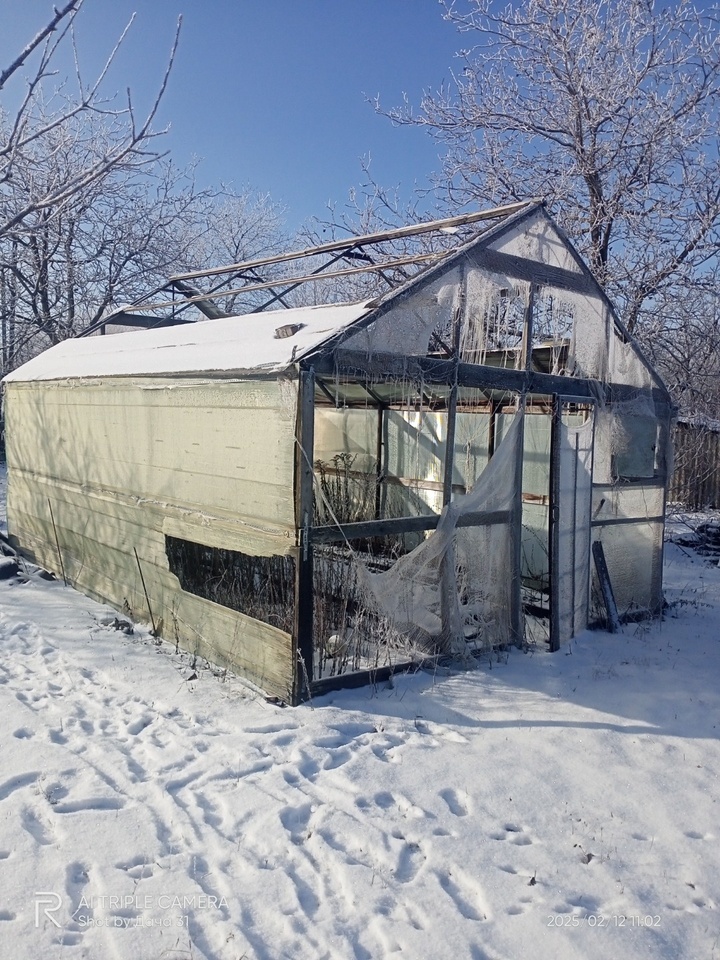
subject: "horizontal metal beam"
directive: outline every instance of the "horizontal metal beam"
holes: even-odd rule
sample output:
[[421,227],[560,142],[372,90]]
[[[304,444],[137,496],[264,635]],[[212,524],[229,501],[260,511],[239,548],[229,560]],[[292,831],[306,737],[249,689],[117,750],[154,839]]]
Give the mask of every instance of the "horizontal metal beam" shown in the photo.
[[110,325],[137,327],[148,329],[187,324],[195,322],[179,317],[161,317],[145,315],[124,311],[120,311],[113,314],[102,320],[97,326],[99,327]]
[[400,239],[471,224],[491,219],[505,218],[522,210],[542,204],[540,200],[534,199],[509,204],[491,209],[468,214],[410,225],[400,228],[366,235],[352,236],[320,245],[287,253],[174,276],[170,280],[187,280],[229,273],[337,251],[347,248],[352,249],[376,243]]
[[452,384],[457,374],[457,384],[462,387],[503,390],[551,395],[571,391],[576,395],[591,398],[595,395],[589,381],[579,380],[568,377],[467,363],[457,363],[453,360],[374,353],[338,349],[335,354],[313,356],[312,364],[318,376],[333,377],[337,376],[390,378],[422,381],[429,384]]
[[[193,304],[200,308],[211,300],[234,296],[267,289],[284,288],[283,292],[262,306],[266,306],[290,292],[295,286],[314,281],[351,276],[363,273],[380,272],[398,267],[407,266],[424,262],[439,262],[455,250],[446,250],[442,252],[414,255],[374,264],[357,267],[350,267],[324,272],[317,270],[309,274],[298,276],[290,275],[270,281],[251,283],[241,287],[188,296],[184,297],[183,305]],[[166,309],[177,305],[176,301],[166,300],[152,303],[143,303],[137,306],[126,307],[126,311],[141,310]],[[253,313],[261,312],[256,309]]]
[[664,514],[646,517],[615,517],[604,519],[595,519],[591,520],[591,528],[597,528],[608,527],[613,526],[665,522]]
[[[323,355],[320,351],[302,362],[312,363],[317,375],[330,378],[345,377],[349,379],[370,378],[403,380],[448,385],[453,383],[456,375],[458,385],[462,387],[549,396],[558,395],[571,395],[576,401],[604,399],[608,402],[624,402],[636,400],[642,390],[636,386],[621,384],[606,384],[595,380],[469,363],[457,363],[446,359],[344,350],[340,347]],[[656,412],[659,416],[671,414],[666,391],[654,386],[651,390]]]
[[[311,543],[332,543],[381,536],[385,536],[433,530],[437,527],[440,518],[439,514],[427,516],[397,518],[342,524],[336,524],[310,528],[309,536]],[[496,511],[488,512],[478,511],[463,514],[457,519],[456,527],[477,527],[508,523],[510,519],[510,511]]]
[[[310,685],[310,693],[314,696],[320,696],[330,692],[346,689],[351,689],[387,681],[395,674],[416,670],[420,664],[415,660],[414,662],[408,661],[400,662],[396,664],[379,667],[368,670],[361,670],[342,673],[312,681]],[[434,661],[432,657],[428,656],[421,661],[427,663]]]

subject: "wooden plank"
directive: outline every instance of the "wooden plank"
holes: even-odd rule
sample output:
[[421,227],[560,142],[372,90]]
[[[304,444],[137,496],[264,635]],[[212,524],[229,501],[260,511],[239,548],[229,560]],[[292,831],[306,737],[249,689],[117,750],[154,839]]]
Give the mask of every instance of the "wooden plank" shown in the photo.
[[[515,503],[515,521],[511,529],[514,540],[514,576],[518,587],[513,591],[511,614],[511,630],[515,644],[520,646],[524,638],[524,615],[522,597],[523,522],[523,474],[525,455],[525,429],[527,413],[527,394],[523,392],[520,397],[518,405],[522,418],[516,461],[516,467],[514,499]],[[538,284],[532,281],[529,286],[528,297],[524,313],[520,361],[525,373],[529,378],[531,371],[535,305],[538,293]],[[484,249],[483,253],[490,252]]]
[[515,489],[513,493],[513,508],[510,515],[512,520],[508,528],[513,541],[513,555],[512,588],[510,604],[510,623],[511,641],[518,646],[522,644],[524,636],[524,618],[522,602],[522,523],[523,519],[522,500],[522,482],[524,458],[525,412],[526,395],[522,393],[518,401],[518,411],[521,417],[517,446],[515,466]]
[[440,562],[440,604],[442,639],[444,643],[444,649],[449,652],[457,650],[460,642],[464,641],[461,624],[458,614],[458,584],[456,572],[456,543],[455,536],[450,536],[446,548]]
[[454,467],[454,451],[456,428],[457,400],[458,396],[458,385],[455,381],[452,385],[448,402],[447,417],[447,433],[445,447],[444,475],[442,487],[443,495],[443,505],[445,506],[452,500],[453,484],[452,480]]
[[376,684],[386,681],[396,674],[417,669],[419,664],[411,662],[402,662],[392,665],[375,668],[371,670],[363,670],[340,674],[330,677],[314,680],[311,685],[311,695],[320,696],[326,693],[343,689],[349,689]]
[[[444,482],[408,477],[393,476],[383,473],[378,481],[390,486],[398,486],[415,490],[442,492],[445,488]],[[323,465],[325,475],[352,478],[360,480],[367,480],[370,472],[358,470],[349,470]],[[461,484],[452,484],[453,493],[467,493],[467,488]],[[373,480],[377,479],[373,475]]]
[[492,400],[490,407],[490,417],[488,427],[488,459],[491,460],[495,452],[497,436],[497,418],[500,411],[500,405],[496,400]]
[[559,566],[560,520],[561,503],[560,492],[560,458],[562,415],[562,400],[556,395],[553,401],[551,428],[550,472],[550,500],[548,550],[548,561],[550,573],[550,609],[549,648],[551,652],[557,652],[560,648],[560,628],[559,624],[561,599]]
[[379,405],[377,412],[376,453],[375,477],[376,481],[375,494],[375,518],[379,519],[381,515],[382,495],[382,484],[385,477],[384,473],[385,467],[385,416],[386,414],[384,405]]
[[606,519],[594,520],[591,521],[591,528],[597,528],[634,524],[659,523],[665,523],[665,515],[656,515],[645,517],[611,517]]
[[[460,267],[460,281],[458,285],[458,300],[453,319],[453,325],[452,360],[456,369],[447,403],[447,430],[445,448],[445,456],[443,482],[443,507],[451,502],[453,490],[454,453],[459,385],[457,377],[457,370],[460,354],[460,343],[463,320],[466,310],[465,290],[466,284],[466,268],[464,262]],[[454,577],[454,560],[453,562],[453,579]]]

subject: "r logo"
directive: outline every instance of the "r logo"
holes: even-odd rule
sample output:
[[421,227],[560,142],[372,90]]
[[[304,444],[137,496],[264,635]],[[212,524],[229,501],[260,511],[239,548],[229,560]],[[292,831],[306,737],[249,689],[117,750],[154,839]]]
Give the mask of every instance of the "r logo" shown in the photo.
[[46,919],[50,920],[58,929],[62,926],[52,914],[56,913],[62,905],[62,898],[58,893],[41,891],[35,893],[35,926],[37,929],[40,925],[41,908],[42,906],[42,913]]

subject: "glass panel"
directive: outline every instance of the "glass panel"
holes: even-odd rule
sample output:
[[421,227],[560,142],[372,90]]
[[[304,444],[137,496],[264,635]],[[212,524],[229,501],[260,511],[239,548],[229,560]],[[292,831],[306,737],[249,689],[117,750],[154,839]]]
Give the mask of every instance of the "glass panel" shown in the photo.
[[[442,492],[447,431],[447,412],[441,412],[388,410],[384,418],[383,455],[383,472],[388,481],[383,484],[382,505],[382,515],[388,517],[401,515],[412,516],[440,512],[442,505]],[[399,509],[399,504],[404,504],[403,512],[399,514],[392,511]],[[396,477],[401,483],[393,482]]]
[[[397,537],[372,538],[377,548],[365,555],[345,547],[316,548],[314,567],[314,632],[316,647],[316,676],[330,676],[445,653],[464,656],[511,641],[513,610],[517,610],[518,582],[515,572],[515,531],[518,526],[515,508],[517,484],[519,425],[518,419],[475,486],[467,495],[459,495],[443,513],[436,530],[425,537],[418,547],[402,557]],[[462,525],[472,519],[473,526]]]

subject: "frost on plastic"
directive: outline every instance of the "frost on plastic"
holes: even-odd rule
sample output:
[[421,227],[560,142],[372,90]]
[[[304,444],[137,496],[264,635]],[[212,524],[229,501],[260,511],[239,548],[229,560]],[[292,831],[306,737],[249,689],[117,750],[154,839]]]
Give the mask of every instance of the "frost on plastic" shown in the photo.
[[[515,617],[522,597],[527,637],[549,639],[550,618],[559,643],[603,617],[591,550],[594,539],[602,542],[619,613],[629,618],[660,611],[664,493],[672,463],[669,405],[664,387],[617,321],[611,307],[558,236],[540,223],[497,244],[495,251],[528,261],[533,259],[576,276],[567,290],[485,268],[475,251],[440,276],[394,300],[372,323],[345,339],[337,355],[348,354],[347,372],[325,391],[335,391],[336,409],[316,407],[316,522],[326,524],[385,519],[441,516],[435,530],[419,529],[318,549],[315,556],[317,675],[385,665],[443,652],[461,658],[519,639]],[[524,415],[513,415],[519,396],[491,387],[458,387],[453,431],[449,429],[450,385],[418,383],[401,362],[417,356],[456,360],[488,369],[504,368],[565,378],[538,395],[527,394]],[[392,355],[395,373],[384,376],[379,361],[371,374],[347,374],[358,352],[369,358]],[[452,501],[443,509],[448,474],[452,479]]]
[[360,565],[358,576],[369,606],[387,619],[397,632],[413,639],[428,651],[437,650],[463,657],[468,647],[484,649],[507,642],[511,632],[509,616],[512,605],[512,569],[515,484],[522,424],[518,416],[497,451],[475,485],[467,494],[458,496],[444,509],[434,533],[412,552],[401,558],[387,571],[374,574],[365,563]]
[[[602,542],[620,618],[658,614],[662,604],[662,550],[665,492],[673,461],[670,428],[670,411],[666,402],[659,406],[656,400],[661,383],[645,362],[637,347],[613,324],[607,323],[607,347],[601,343],[602,328],[599,310],[594,310],[591,324],[592,336],[598,341],[596,371],[600,372],[604,363],[608,365],[602,380],[606,389],[598,392],[596,408],[592,539]],[[597,577],[593,571],[591,620],[603,620],[604,614],[600,601]]]
[[[517,584],[513,579],[514,531],[517,526],[516,482],[519,462],[518,447],[522,439],[522,419],[517,415],[492,458],[468,493],[458,495],[443,509],[436,529],[428,535],[414,534],[381,538],[374,544],[352,544],[320,550],[315,557],[316,637],[320,638],[318,676],[422,659],[439,654],[448,654],[459,660],[508,642],[511,632],[510,613]],[[404,553],[413,537],[419,545]]]

